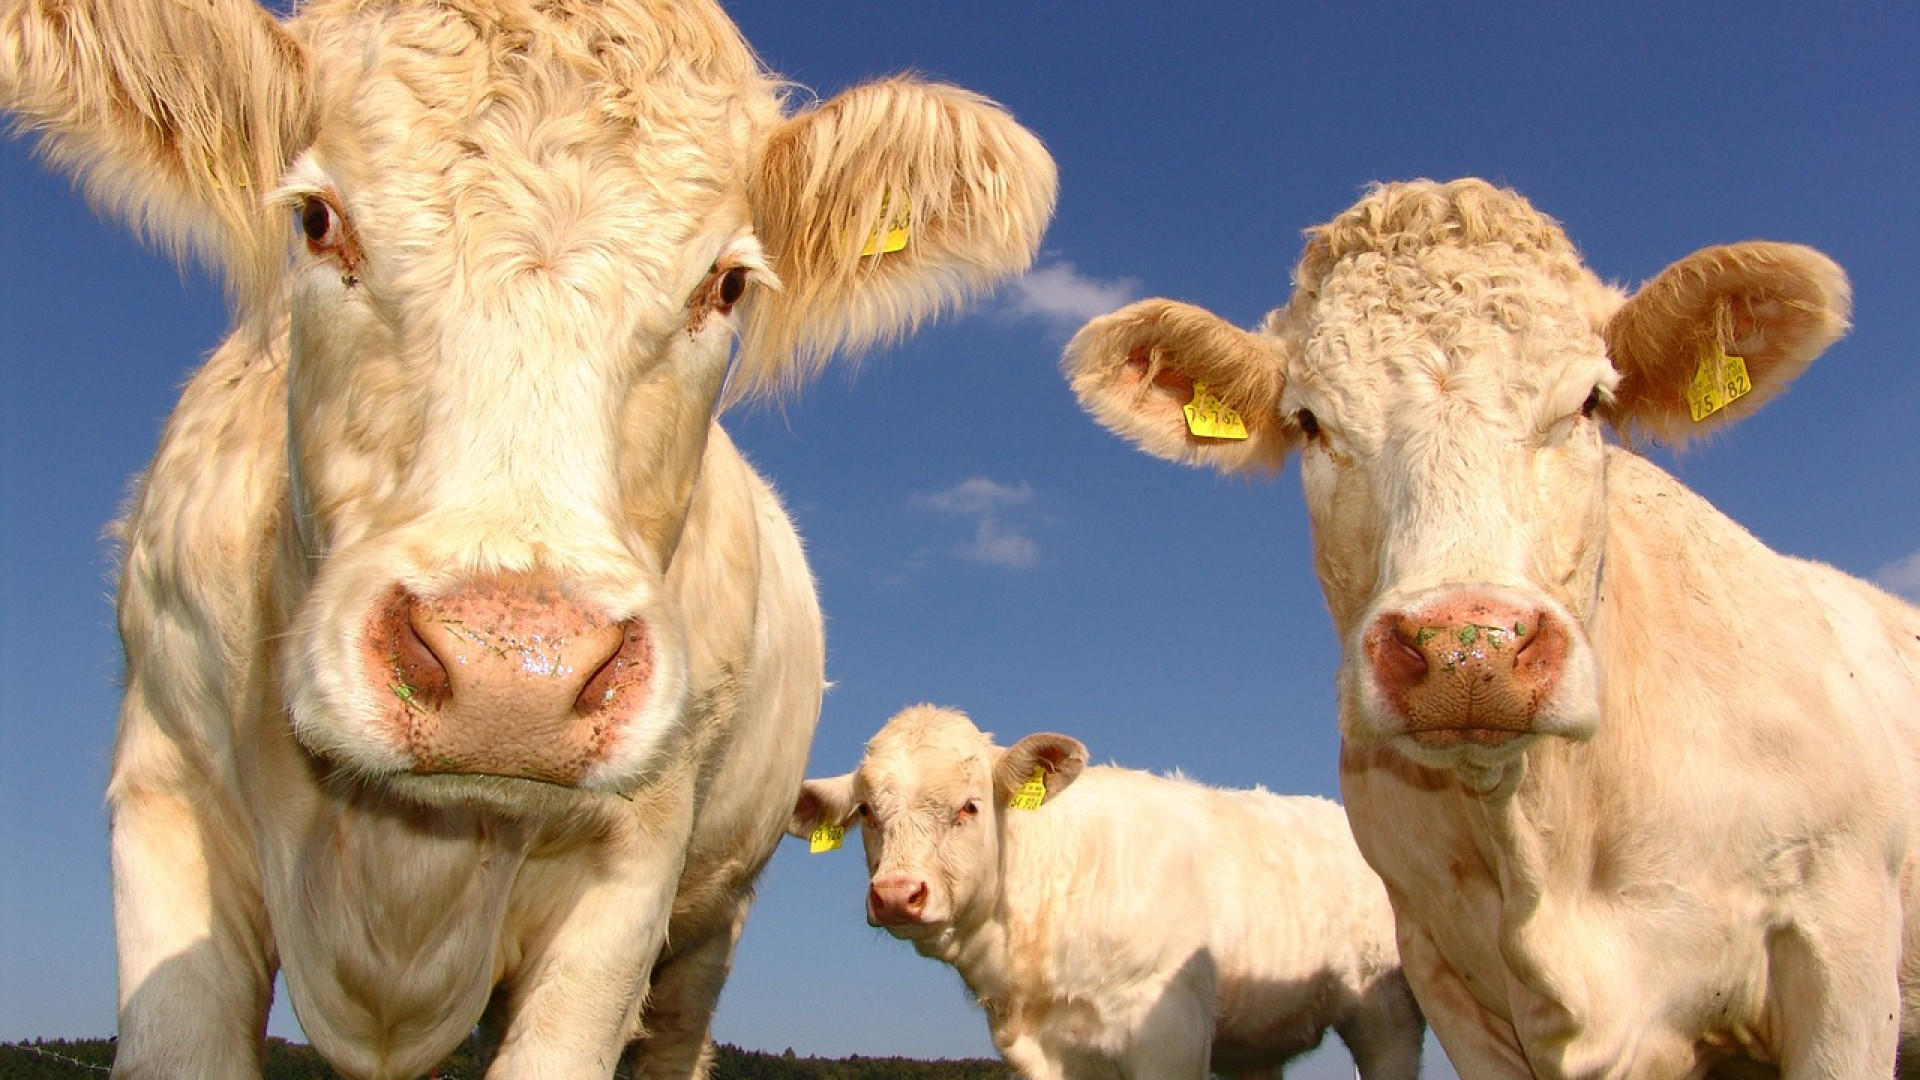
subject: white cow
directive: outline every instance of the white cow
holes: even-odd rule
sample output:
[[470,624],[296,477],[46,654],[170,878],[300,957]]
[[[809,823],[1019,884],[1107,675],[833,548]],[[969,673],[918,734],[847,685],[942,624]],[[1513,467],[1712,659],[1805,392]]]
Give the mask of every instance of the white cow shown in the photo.
[[1605,441],[1601,422],[1675,442],[1748,413],[1779,391],[1846,328],[1850,291],[1841,269],[1814,250],[1761,242],[1706,249],[1683,259],[1630,296],[1600,284],[1556,225],[1513,193],[1466,180],[1386,185],[1310,236],[1291,301],[1246,333],[1195,307],[1154,299],[1089,323],[1069,346],[1064,365],[1084,405],[1105,424],[1156,455],[1235,471],[1300,458],[1319,578],[1344,652],[1339,677],[1343,793],[1357,841],[1390,890],[1409,979],[1442,1044],[1464,1077],[1690,1077],[1751,1059],[1790,1079],[1885,1077],[1920,1065],[1920,611],[1830,568],[1777,555],[1644,459]]
[[861,832],[870,873],[867,921],[955,968],[986,1012],[993,1040],[1008,1062],[1031,1080],[1120,1076],[1128,1080],[1202,1080],[1210,1073],[1277,1076],[1284,1062],[1317,1046],[1330,1026],[1347,1043],[1364,1080],[1409,1080],[1418,1073],[1425,1028],[1397,961],[1388,898],[1357,850],[1337,803],[1221,789],[1114,767],[1087,767],[1086,747],[1070,736],[1042,732],[1000,749],[962,713],[923,704],[900,712],[871,739],[859,767],[849,775],[805,781],[788,831],[802,837],[855,825]]
[[126,689],[109,795],[120,976],[119,1077],[258,1078],[272,979],[282,971],[305,1032],[342,1073],[371,1079],[416,1077],[463,1039],[491,1004],[503,1037],[490,1077],[609,1077],[630,1042],[641,1075],[699,1077],[707,1065],[709,1020],[746,912],[750,884],[778,841],[798,787],[823,685],[820,614],[801,551],[784,511],[711,418],[732,397],[798,380],[834,351],[887,337],[1030,261],[1053,203],[1055,170],[1040,143],[992,104],[957,89],[898,79],[862,87],[790,116],[783,94],[715,4],[665,0],[312,0],[284,23],[243,0],[0,0],[0,103],[101,201],[168,245],[204,254],[225,272],[237,304],[235,330],[188,385],[120,528]]

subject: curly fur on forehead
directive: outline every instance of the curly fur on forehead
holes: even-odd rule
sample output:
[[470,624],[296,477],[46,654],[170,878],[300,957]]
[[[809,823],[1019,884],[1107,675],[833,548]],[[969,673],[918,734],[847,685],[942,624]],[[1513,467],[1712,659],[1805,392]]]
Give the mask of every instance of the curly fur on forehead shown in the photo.
[[767,131],[781,119],[781,91],[718,8],[698,4],[602,2],[569,7],[519,0],[466,0],[370,13],[354,0],[324,0],[304,8],[290,30],[312,49],[322,109],[314,150],[321,165],[340,185],[363,232],[378,232],[395,283],[423,295],[446,295],[457,280],[468,296],[481,296],[528,273],[552,274],[604,312],[617,292],[663,295],[689,288],[686,243],[703,232],[745,228],[746,174]]
[[1558,279],[1573,283],[1589,276],[1561,226],[1516,193],[1473,177],[1444,183],[1426,180],[1374,185],[1360,201],[1328,223],[1307,230],[1308,243],[1296,270],[1297,289],[1311,298],[1337,263],[1358,255],[1378,254],[1390,260],[1417,257],[1438,248],[1470,249],[1501,248],[1516,259],[1543,265]]
[[[427,107],[453,110],[511,100],[520,91],[550,77],[542,71],[566,72],[598,93],[598,120],[652,129],[676,116],[677,107],[659,101],[661,90],[700,82],[724,92],[771,91],[775,86],[726,15],[714,5],[661,0],[610,0],[562,5],[533,0],[438,0],[429,4],[399,5],[371,20],[364,0],[320,0],[300,6],[294,32],[315,47],[337,40],[338,24],[358,23],[374,34],[340,51],[341,73],[350,83],[368,74],[369,63],[394,70]],[[377,42],[394,52],[378,55],[363,51],[355,65],[351,51]]]
[[1518,194],[1470,177],[1446,183],[1423,180],[1375,186],[1361,201],[1326,224],[1309,230],[1292,302],[1268,315],[1267,332],[1304,343],[1319,362],[1298,365],[1290,374],[1300,387],[1343,402],[1348,423],[1376,437],[1395,410],[1446,398],[1457,411],[1470,401],[1479,422],[1506,424],[1516,435],[1535,430],[1579,403],[1598,381],[1609,384],[1600,330],[1625,297],[1586,269],[1561,226]]
[[982,757],[993,748],[992,736],[980,731],[964,713],[931,705],[918,705],[905,710],[894,717],[869,740],[860,770],[863,775],[899,775],[908,763],[963,762]]

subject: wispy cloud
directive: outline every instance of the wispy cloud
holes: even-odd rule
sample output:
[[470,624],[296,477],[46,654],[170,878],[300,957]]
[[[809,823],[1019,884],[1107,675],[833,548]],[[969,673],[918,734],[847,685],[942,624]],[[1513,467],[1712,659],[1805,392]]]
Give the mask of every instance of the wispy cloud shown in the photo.
[[1039,564],[1041,547],[1031,534],[1035,496],[1031,486],[1023,482],[1016,486],[1003,484],[983,476],[973,476],[943,490],[911,496],[909,506],[966,523],[971,527],[971,537],[956,547],[957,554],[968,561],[987,566],[1008,569],[1027,569]]
[[1920,550],[1881,568],[1874,576],[1875,582],[1885,589],[1914,603],[1920,603]]
[[1041,320],[1062,334],[1070,334],[1091,318],[1108,313],[1140,297],[1140,283],[1134,279],[1102,280],[1081,275],[1069,262],[1052,262],[1035,268],[1011,283],[1003,294],[1002,309],[1007,318]]

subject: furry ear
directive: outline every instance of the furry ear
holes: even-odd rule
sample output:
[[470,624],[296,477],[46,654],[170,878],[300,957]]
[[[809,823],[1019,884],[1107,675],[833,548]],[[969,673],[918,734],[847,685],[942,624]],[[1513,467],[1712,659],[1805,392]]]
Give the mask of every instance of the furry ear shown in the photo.
[[[1298,438],[1277,421],[1278,402],[1284,384],[1283,347],[1277,339],[1239,329],[1200,307],[1163,299],[1149,299],[1088,322],[1066,347],[1061,367],[1083,408],[1105,427],[1155,456],[1185,464],[1207,464],[1224,471],[1278,467]],[[1205,384],[1209,393],[1238,415],[1248,434],[1244,440],[1195,435],[1186,412],[1196,401],[1196,384]]]
[[[1844,270],[1820,252],[1798,245],[1752,242],[1704,249],[1668,267],[1623,304],[1609,320],[1604,331],[1611,360],[1622,376],[1609,416],[1627,434],[1643,433],[1673,445],[1747,416],[1784,389],[1816,357],[1848,330],[1851,291]],[[1688,391],[1697,378],[1714,384],[1713,369],[1720,355],[1740,357],[1749,388],[1733,398],[1727,386],[1719,385],[1720,408],[1706,415]],[[1738,391],[1738,373],[1726,373],[1719,383],[1733,380]]]
[[1058,187],[1055,165],[1040,141],[995,104],[958,88],[897,78],[852,89],[775,129],[748,184],[756,232],[782,288],[763,292],[743,306],[741,395],[800,380],[817,370],[836,349],[855,350],[911,332],[920,322],[1028,267],[1052,212]]
[[1078,739],[1058,733],[1039,733],[1027,736],[1000,754],[993,771],[996,800],[1003,805],[1039,770],[1046,788],[1046,798],[1051,799],[1066,789],[1081,773],[1088,761],[1087,748]]
[[852,796],[853,774],[849,773],[838,777],[805,780],[797,797],[795,807],[786,828],[788,835],[807,839],[823,824],[844,825],[853,816],[854,806]]
[[95,204],[115,211],[146,237],[178,255],[193,252],[226,271],[233,287],[270,280],[285,252],[286,223],[278,211],[268,212],[264,197],[312,137],[314,121],[308,57],[302,47],[253,0],[129,3],[114,0],[32,0],[0,9],[0,108],[15,113],[22,129],[36,133],[48,161],[78,178]]

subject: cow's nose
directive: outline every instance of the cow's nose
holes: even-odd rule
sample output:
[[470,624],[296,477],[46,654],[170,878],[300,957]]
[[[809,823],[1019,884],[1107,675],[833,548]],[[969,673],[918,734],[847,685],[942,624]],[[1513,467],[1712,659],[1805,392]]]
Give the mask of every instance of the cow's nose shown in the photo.
[[891,876],[872,880],[868,897],[869,921],[876,926],[890,926],[916,923],[923,920],[929,892],[928,886],[924,880],[905,876]]
[[1498,745],[1530,731],[1538,710],[1557,684],[1569,647],[1568,632],[1561,619],[1547,610],[1470,592],[1454,592],[1437,601],[1379,614],[1364,636],[1364,649],[1376,686],[1414,739],[1437,746],[1467,743]]
[[572,600],[552,574],[491,574],[432,597],[419,597],[397,586],[370,623],[368,661],[376,695],[390,699],[387,714],[400,729],[418,772],[492,774],[563,783],[576,783],[605,750],[621,719],[635,709],[652,672],[651,646],[643,625],[636,620],[613,620]]

